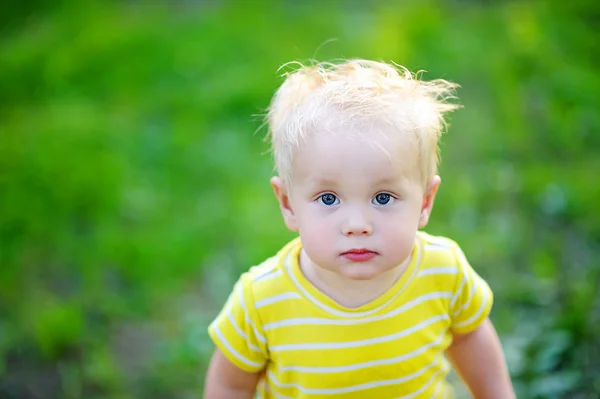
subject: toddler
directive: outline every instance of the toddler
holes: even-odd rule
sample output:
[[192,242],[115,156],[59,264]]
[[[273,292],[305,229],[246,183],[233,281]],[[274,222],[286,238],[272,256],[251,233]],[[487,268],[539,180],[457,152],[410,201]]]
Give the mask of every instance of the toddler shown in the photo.
[[430,235],[420,230],[427,225],[441,180],[437,174],[438,141],[444,129],[444,114],[457,108],[450,102],[456,85],[442,80],[425,82],[402,67],[368,60],[349,60],[343,62],[301,66],[288,75],[274,97],[268,111],[267,120],[277,173],[270,181],[287,227],[299,235],[267,260],[243,273],[219,316],[208,328],[216,347],[206,378],[205,399],[391,399],[454,398],[454,393],[446,378],[452,364],[477,399],[513,399],[514,394],[497,334],[488,317],[494,297],[487,283],[473,270],[458,244],[449,238]]

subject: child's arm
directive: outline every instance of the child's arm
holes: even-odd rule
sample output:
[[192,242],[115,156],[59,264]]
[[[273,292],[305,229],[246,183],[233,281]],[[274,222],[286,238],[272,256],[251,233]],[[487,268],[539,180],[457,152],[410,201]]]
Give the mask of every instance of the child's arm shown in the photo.
[[470,265],[461,249],[456,245],[454,250],[458,268],[457,278],[455,282],[454,295],[450,303],[451,331],[454,339],[447,351],[448,356],[467,385],[475,399],[514,399],[515,396],[498,336],[489,318],[494,298],[493,293],[486,281],[482,279]]
[[245,272],[237,282],[225,305],[217,317],[209,326],[208,333],[216,348],[209,365],[205,380],[204,399],[253,399],[259,379],[268,362],[269,358],[267,338],[262,328],[261,320],[255,307],[255,303],[252,276]]
[[486,319],[477,329],[468,333],[455,335],[453,344],[448,348],[447,353],[458,372],[469,388],[475,399],[512,399],[516,398],[509,375],[498,336],[490,320]]
[[239,368],[228,360],[220,350],[216,349],[212,357],[206,376],[204,394],[204,399],[253,399],[260,374],[247,372]]

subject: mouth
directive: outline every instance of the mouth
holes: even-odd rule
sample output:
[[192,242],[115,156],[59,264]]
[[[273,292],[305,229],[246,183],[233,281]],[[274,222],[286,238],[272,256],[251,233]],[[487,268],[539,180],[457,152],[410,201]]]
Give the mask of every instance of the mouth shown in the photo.
[[342,253],[341,256],[353,262],[365,262],[375,257],[379,253],[370,250],[361,248],[362,249],[352,249],[348,251]]

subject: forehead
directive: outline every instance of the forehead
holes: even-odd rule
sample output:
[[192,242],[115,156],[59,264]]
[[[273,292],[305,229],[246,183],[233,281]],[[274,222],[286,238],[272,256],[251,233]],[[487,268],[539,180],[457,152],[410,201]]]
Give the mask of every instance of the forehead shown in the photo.
[[368,130],[349,130],[345,131],[337,130],[318,133],[309,136],[299,149],[293,165],[293,173],[296,178],[313,178],[339,180],[344,177],[364,177],[381,180],[413,177],[417,171],[417,164],[416,147],[408,135],[404,134],[392,134],[384,129],[376,129],[372,128]]

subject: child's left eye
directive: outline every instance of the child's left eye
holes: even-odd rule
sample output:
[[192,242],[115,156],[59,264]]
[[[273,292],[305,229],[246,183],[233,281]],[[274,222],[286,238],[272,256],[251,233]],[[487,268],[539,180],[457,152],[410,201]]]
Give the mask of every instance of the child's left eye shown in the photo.
[[372,201],[374,205],[387,205],[393,202],[396,199],[387,193],[379,193],[374,197]]

